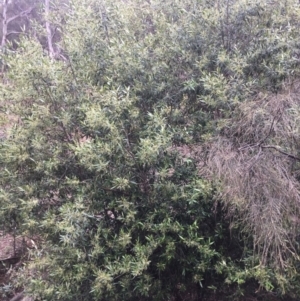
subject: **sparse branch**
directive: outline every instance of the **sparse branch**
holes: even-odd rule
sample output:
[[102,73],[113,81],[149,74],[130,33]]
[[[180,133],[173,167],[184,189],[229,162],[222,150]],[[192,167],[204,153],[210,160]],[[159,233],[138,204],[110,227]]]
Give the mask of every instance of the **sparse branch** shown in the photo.
[[13,33],[18,33],[16,32],[8,32],[8,25],[13,21],[18,18],[20,18],[29,15],[34,8],[34,6],[32,6],[25,10],[9,18],[8,18],[7,14],[8,6],[8,0],[4,0],[3,4],[2,21],[2,34],[1,47],[3,47],[5,46],[8,35],[12,34]]
[[100,7],[100,11],[102,22],[102,23],[105,33],[107,41],[110,42],[108,28],[108,18],[107,13],[105,8],[104,3],[101,2]]
[[11,301],[21,301],[24,297],[24,296],[23,292],[17,294],[11,299],[9,300]]
[[60,122],[60,124],[64,132],[66,137],[67,137],[67,141],[70,143],[74,143],[66,128],[63,123],[64,122]]
[[31,12],[34,8],[34,6],[31,7],[27,9],[28,10],[23,11],[18,14],[11,17],[7,19],[7,25],[11,22],[20,17],[22,17],[26,16],[31,13]]
[[288,153],[279,149],[278,147],[271,145],[267,145],[265,146],[261,146],[261,148],[266,149],[273,149],[286,156],[290,158],[295,160],[300,161],[300,158],[294,155]]
[[23,32],[15,31],[11,31],[7,33],[6,37],[7,37],[12,34],[20,34]]
[[[270,129],[268,133],[265,138],[264,138],[259,142],[259,146],[261,146],[270,136],[274,127],[275,122],[277,115],[277,113],[280,111],[278,110],[273,119],[271,125]],[[281,117],[283,112],[282,111],[279,117],[278,116],[277,122]]]

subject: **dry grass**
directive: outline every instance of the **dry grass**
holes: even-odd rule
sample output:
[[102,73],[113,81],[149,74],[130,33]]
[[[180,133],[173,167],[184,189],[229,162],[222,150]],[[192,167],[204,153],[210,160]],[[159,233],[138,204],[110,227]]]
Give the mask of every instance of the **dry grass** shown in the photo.
[[261,95],[256,100],[242,104],[236,110],[234,119],[229,121],[218,138],[213,141],[209,148],[209,153],[206,164],[206,168],[202,169],[202,173],[219,183],[221,197],[224,201],[230,217],[243,222],[245,232],[252,234],[255,249],[260,256],[262,265],[269,261],[275,263],[277,267],[284,267],[291,256],[297,256],[295,244],[296,238],[299,234],[300,214],[300,186],[298,181],[300,166],[300,97],[300,84],[296,83],[278,95],[265,96]]

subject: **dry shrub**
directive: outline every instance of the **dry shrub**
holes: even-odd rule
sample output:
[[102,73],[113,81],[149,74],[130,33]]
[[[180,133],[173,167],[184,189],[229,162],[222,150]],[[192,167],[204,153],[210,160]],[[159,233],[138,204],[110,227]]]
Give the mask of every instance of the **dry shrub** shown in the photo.
[[236,110],[233,118],[222,128],[221,133],[210,145],[206,168],[201,171],[220,184],[220,195],[231,218],[238,219],[244,227],[245,233],[250,234],[253,239],[254,246],[260,257],[262,265],[268,262],[274,263],[276,267],[284,268],[291,256],[297,256],[297,237],[299,236],[300,212],[299,154],[300,130],[300,101],[299,97],[300,87],[299,83],[295,83],[278,95],[264,96],[260,95],[256,100],[241,104]]

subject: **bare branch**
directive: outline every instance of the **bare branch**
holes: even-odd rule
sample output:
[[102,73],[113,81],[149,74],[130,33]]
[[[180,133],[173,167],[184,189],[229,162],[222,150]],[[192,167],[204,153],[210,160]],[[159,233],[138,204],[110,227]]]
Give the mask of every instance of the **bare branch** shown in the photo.
[[23,32],[15,31],[11,31],[7,33],[6,37],[7,37],[12,34],[20,34]]
[[32,6],[29,8],[9,18],[8,18],[7,14],[8,4],[8,0],[4,0],[3,4],[2,23],[2,34],[1,47],[3,47],[5,46],[8,35],[9,35],[15,32],[12,32],[8,33],[8,27],[9,23],[10,23],[16,19],[22,17],[29,15],[34,8],[34,6]]
[[268,149],[273,149],[290,158],[295,160],[300,161],[300,158],[286,152],[279,149],[278,147],[270,145],[265,145],[267,146],[262,146],[260,147],[264,149],[270,148]]
[[[279,111],[278,109],[278,111],[274,117],[271,124],[269,132],[265,138],[260,141],[259,146],[263,145],[261,144],[263,143],[269,138],[272,132],[274,125],[277,115],[277,114]],[[279,120],[283,112],[282,111],[277,121]]]
[[74,142],[72,139],[72,138],[69,134],[66,128],[63,123],[64,122],[60,122],[61,128],[62,128],[64,133],[66,137],[68,142],[73,144]]
[[34,8],[34,6],[31,7],[27,9],[28,10],[23,11],[18,14],[11,17],[7,19],[6,24],[7,22],[7,25],[11,22],[18,18],[23,17],[29,15]]

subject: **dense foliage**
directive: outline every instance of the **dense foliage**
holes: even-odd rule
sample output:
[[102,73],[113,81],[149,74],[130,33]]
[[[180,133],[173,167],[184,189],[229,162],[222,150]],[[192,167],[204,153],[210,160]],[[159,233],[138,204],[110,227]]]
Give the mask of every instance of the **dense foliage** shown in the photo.
[[0,138],[0,220],[3,228],[35,239],[36,247],[27,263],[19,273],[15,285],[23,285],[28,293],[41,300],[195,300],[212,292],[241,295],[245,287],[264,290],[294,296],[299,292],[299,172],[299,122],[298,80],[300,7],[297,1],[209,1],[189,0],[113,1],[73,0],[63,6],[52,7],[51,24],[58,29],[55,58],[48,55],[46,44],[41,43],[45,30],[36,23],[31,34],[25,32],[15,48],[2,48],[1,119],[5,133]]

